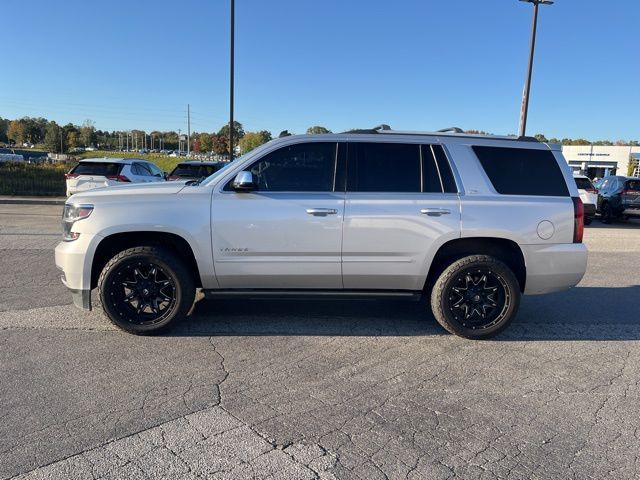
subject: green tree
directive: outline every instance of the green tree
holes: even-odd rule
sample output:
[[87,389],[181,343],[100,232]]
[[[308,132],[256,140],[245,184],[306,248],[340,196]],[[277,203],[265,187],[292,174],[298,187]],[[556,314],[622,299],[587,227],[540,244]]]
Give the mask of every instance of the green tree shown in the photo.
[[271,133],[265,130],[257,132],[246,132],[244,136],[240,139],[239,144],[240,150],[242,154],[246,153],[271,140]]
[[309,134],[328,134],[332,133],[330,130],[325,127],[321,126],[312,126],[307,129],[306,133]]
[[87,118],[83,123],[82,127],[80,129],[80,137],[82,142],[85,147],[89,147],[92,146],[95,140],[95,122]]
[[534,139],[535,137],[538,141],[546,143],[548,142],[548,140],[544,134],[539,134],[541,133],[534,135]]
[[66,136],[67,150],[72,151],[79,146],[79,136],[77,132],[78,131],[73,130],[67,132]]
[[213,147],[212,137],[211,134],[205,133],[201,133],[199,137],[200,144],[200,148],[202,152],[208,152],[212,151]]
[[212,136],[212,144],[213,142],[212,148],[214,152],[219,155],[228,155],[229,153],[228,144],[229,146],[229,140],[228,135],[216,134]]
[[[238,146],[240,140],[245,134],[242,124],[238,121],[234,121],[234,127],[233,131],[234,141],[233,150]],[[229,125],[225,124],[218,132],[218,137],[222,136],[227,138],[226,144],[228,145],[229,129]],[[227,148],[227,154],[229,153]]]
[[8,127],[7,134],[9,141],[13,141],[16,144],[21,145],[24,141],[24,127],[23,123],[19,120],[12,120]]
[[61,138],[61,130],[55,121],[50,121],[47,125],[45,133],[44,142],[44,146],[49,152],[62,153],[60,144]]

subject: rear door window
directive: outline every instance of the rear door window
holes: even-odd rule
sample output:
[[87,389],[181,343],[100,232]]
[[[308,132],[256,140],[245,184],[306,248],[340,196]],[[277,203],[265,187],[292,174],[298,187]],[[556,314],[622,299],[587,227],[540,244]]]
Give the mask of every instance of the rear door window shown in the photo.
[[80,162],[70,173],[81,175],[108,176],[118,176],[122,168],[123,164],[110,162]]
[[347,190],[353,192],[422,192],[420,144],[382,143],[365,143],[355,142],[349,145],[349,156],[347,170]]
[[553,196],[569,196],[569,192],[561,170],[552,152],[548,150],[537,150],[522,148],[514,148],[479,146],[472,146],[474,151],[494,188],[499,194],[510,195]]

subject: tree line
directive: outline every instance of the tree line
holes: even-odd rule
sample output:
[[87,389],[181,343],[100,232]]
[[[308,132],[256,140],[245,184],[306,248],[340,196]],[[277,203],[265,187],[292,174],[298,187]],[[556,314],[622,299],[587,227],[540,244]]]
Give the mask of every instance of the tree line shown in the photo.
[[[173,131],[161,131],[155,130],[148,132],[140,129],[109,131],[96,129],[94,121],[87,119],[80,125],[69,123],[63,126],[42,117],[33,118],[28,117],[12,120],[0,118],[0,142],[21,147],[25,143],[40,146],[50,152],[61,153],[71,152],[78,148],[92,147],[104,150],[137,149],[157,149],[176,150],[182,146],[186,151],[186,141],[180,143],[184,133]],[[219,155],[229,155],[229,125],[225,124],[216,132],[192,132],[190,150],[196,153],[205,153],[212,152]],[[272,139],[272,133],[266,130],[253,132],[245,131],[241,123],[236,121],[234,125],[234,152],[245,153]],[[623,146],[639,146],[640,142],[636,140],[619,140],[615,141],[605,140],[592,141],[581,138],[548,138],[543,134],[538,134],[534,137],[543,142],[567,145]],[[312,134],[332,133],[324,126],[312,126],[305,133]],[[466,133],[479,134],[489,134],[481,130],[466,130]],[[280,135],[290,135],[285,129]]]
[[[79,148],[93,147],[103,150],[138,149],[175,150],[181,147],[186,150],[185,134],[174,131],[161,131],[155,130],[148,132],[140,129],[109,131],[96,129],[94,121],[87,119],[80,125],[69,123],[63,126],[54,121],[39,117],[35,118],[27,117],[13,120],[0,118],[0,142],[13,146],[22,147],[25,143],[42,147],[48,151],[56,153],[67,153]],[[229,125],[225,124],[216,132],[192,132],[190,136],[191,143],[190,150],[196,153],[205,153],[212,152],[219,155],[229,155]],[[264,130],[253,132],[245,131],[241,123],[234,121],[234,151],[245,153],[273,139],[271,132]],[[307,129],[307,133],[332,133],[326,127],[314,126]],[[285,129],[280,135],[290,135]]]

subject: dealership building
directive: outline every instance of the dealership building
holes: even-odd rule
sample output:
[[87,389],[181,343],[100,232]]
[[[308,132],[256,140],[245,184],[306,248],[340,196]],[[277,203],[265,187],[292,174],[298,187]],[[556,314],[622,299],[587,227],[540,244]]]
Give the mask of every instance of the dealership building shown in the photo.
[[565,158],[574,172],[586,175],[590,178],[601,178],[608,175],[627,175],[630,162],[632,165],[632,175],[640,177],[640,146],[597,146],[587,145],[585,146],[563,146],[562,151]]

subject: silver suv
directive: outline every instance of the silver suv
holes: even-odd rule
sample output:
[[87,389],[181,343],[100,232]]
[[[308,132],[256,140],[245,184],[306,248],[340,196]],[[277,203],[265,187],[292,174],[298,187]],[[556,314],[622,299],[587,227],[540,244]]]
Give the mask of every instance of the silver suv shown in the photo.
[[436,320],[448,331],[467,338],[486,338],[503,330],[516,315],[521,295],[562,291],[578,284],[586,270],[587,250],[582,243],[584,212],[571,172],[559,149],[531,139],[466,135],[457,130],[432,133],[399,132],[383,127],[337,134],[291,136],[271,141],[231,163],[201,182],[116,186],[74,195],[66,203],[63,216],[64,241],[56,247],[56,263],[78,306],[91,309],[91,291],[95,288],[105,315],[120,328],[139,335],[158,331],[186,315],[193,304],[196,287],[208,297],[372,297],[417,299],[426,295]]

